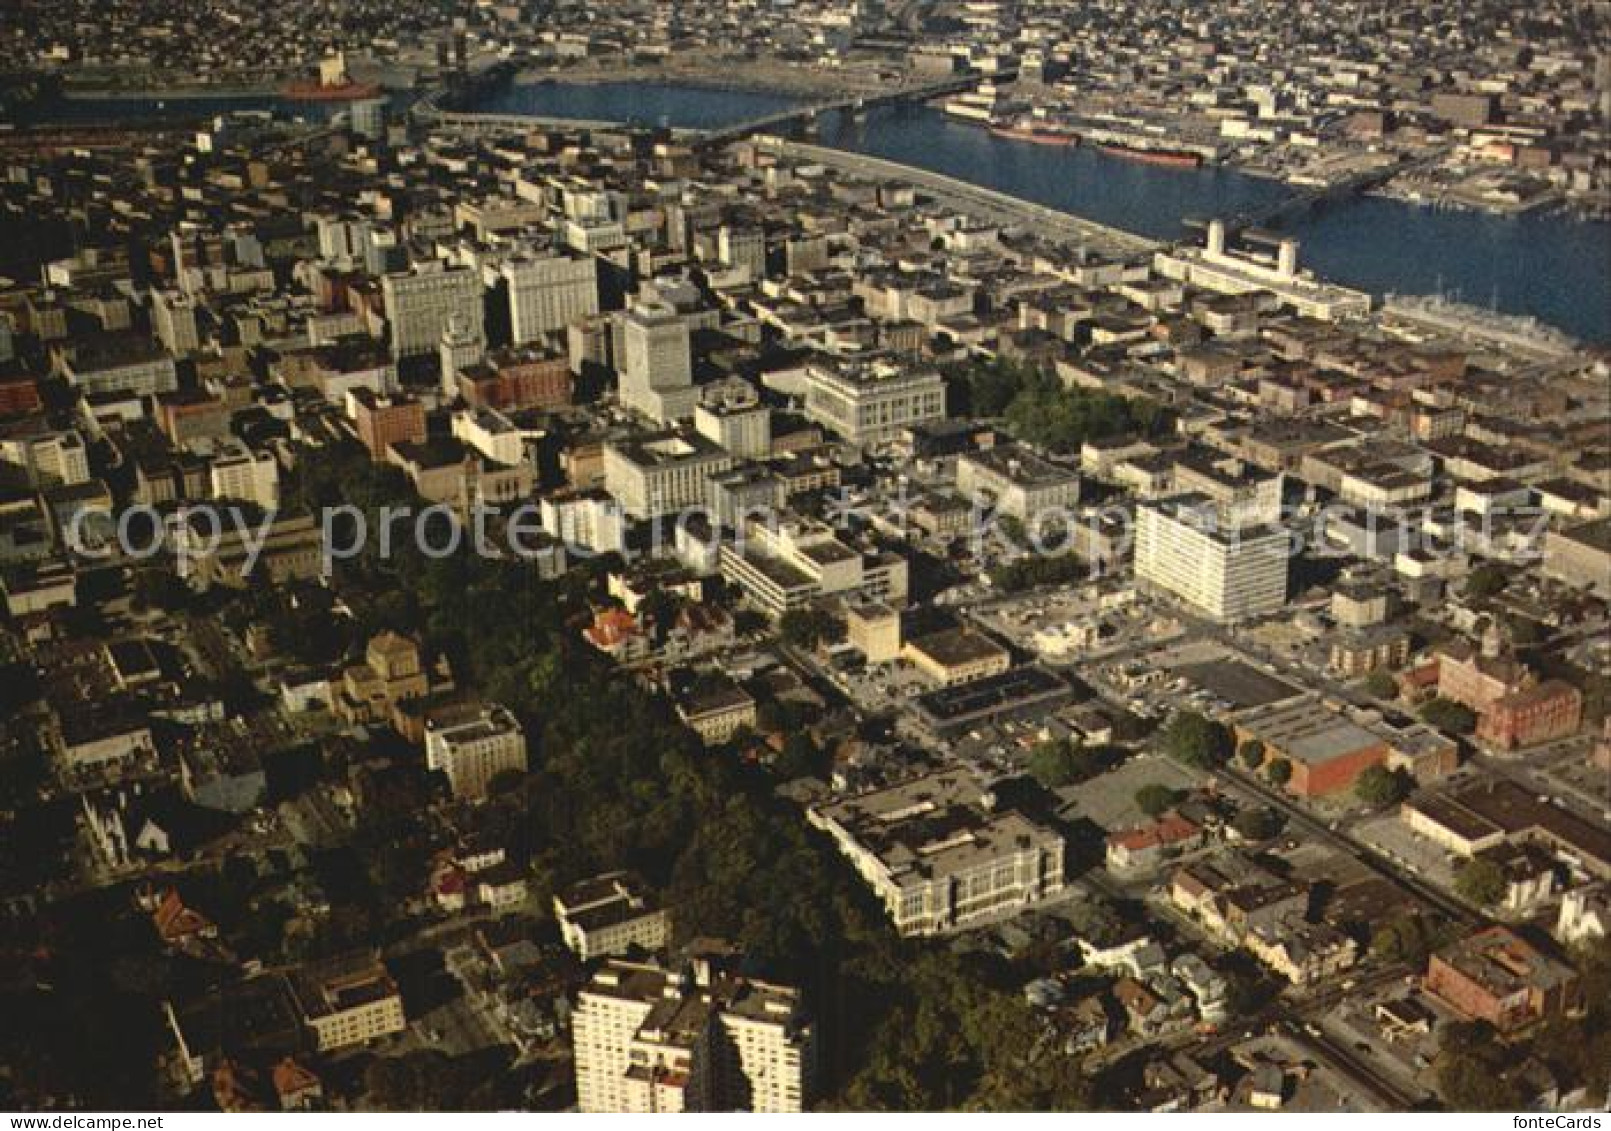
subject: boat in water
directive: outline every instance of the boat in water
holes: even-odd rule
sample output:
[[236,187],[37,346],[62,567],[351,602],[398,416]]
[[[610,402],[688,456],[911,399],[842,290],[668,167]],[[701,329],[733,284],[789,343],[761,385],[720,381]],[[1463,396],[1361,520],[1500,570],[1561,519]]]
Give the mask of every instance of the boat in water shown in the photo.
[[1198,153],[1186,150],[1157,149],[1145,148],[1118,143],[1104,143],[1097,146],[1099,152],[1124,160],[1159,166],[1182,168],[1199,168],[1203,163],[1203,157]]
[[290,100],[314,102],[355,101],[376,97],[381,94],[381,88],[376,84],[347,81],[343,83],[330,85],[312,81],[292,83],[281,89],[280,96]]
[[280,90],[281,96],[290,100],[320,102],[361,100],[378,96],[382,91],[378,85],[355,81],[347,71],[344,53],[338,51],[326,56],[319,63],[317,78],[293,82]]
[[1080,143],[1080,137],[1071,130],[1061,126],[1020,120],[1008,122],[996,122],[991,124],[990,131],[993,135],[1040,145],[1073,147]]

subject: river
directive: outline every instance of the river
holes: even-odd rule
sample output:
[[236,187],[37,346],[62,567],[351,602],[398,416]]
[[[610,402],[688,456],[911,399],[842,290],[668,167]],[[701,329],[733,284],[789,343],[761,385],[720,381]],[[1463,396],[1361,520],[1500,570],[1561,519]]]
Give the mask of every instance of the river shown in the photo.
[[[1302,240],[1302,262],[1327,278],[1378,294],[1443,293],[1507,313],[1530,314],[1588,341],[1611,344],[1611,225],[1581,221],[1556,212],[1509,217],[1473,212],[1439,211],[1381,198],[1362,197],[1329,205],[1284,225]],[[877,109],[859,123],[829,117],[819,134],[821,143],[943,173],[1110,225],[1161,239],[1180,238],[1183,220],[1228,213],[1281,198],[1290,191],[1279,183],[1222,168],[1182,169],[1149,166],[1107,157],[1088,148],[1065,149],[996,137],[980,126],[950,119],[934,107]],[[477,108],[485,111],[708,128],[760,116],[793,104],[785,95],[634,82],[622,83],[520,85],[504,89]]]

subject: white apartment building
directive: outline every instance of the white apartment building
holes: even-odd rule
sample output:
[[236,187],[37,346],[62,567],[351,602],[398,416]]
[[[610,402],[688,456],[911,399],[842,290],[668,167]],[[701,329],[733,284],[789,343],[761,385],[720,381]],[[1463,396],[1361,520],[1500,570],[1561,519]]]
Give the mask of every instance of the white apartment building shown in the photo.
[[403,1031],[407,1026],[401,993],[382,961],[368,954],[357,957],[335,960],[293,972],[286,981],[316,1050],[328,1052],[365,1044],[376,1039]]
[[702,506],[706,498],[709,477],[731,469],[733,457],[697,433],[683,433],[670,430],[630,439],[610,440],[604,447],[605,488],[629,516],[641,520]]
[[806,815],[814,826],[827,832],[885,906],[897,931],[908,936],[932,935],[1008,917],[1063,891],[1065,844],[1060,834],[1012,811],[996,811],[986,788],[965,768],[936,772],[884,788],[811,807]]
[[1288,568],[1288,535],[1278,526],[1235,527],[1226,521],[1212,501],[1201,495],[1185,495],[1138,504],[1134,567],[1137,579],[1170,593],[1206,616],[1221,622],[1274,613],[1285,604]]
[[601,552],[619,552],[624,549],[626,520],[621,505],[605,491],[596,489],[557,492],[540,500],[541,521],[545,531],[566,545]]
[[801,1112],[809,1102],[816,1073],[815,1028],[805,1015],[798,989],[739,976],[714,958],[694,956],[687,969],[670,969],[660,964],[610,959],[581,993],[572,1017],[578,1108],[585,1113],[636,1113],[710,1111]]
[[266,510],[277,510],[280,500],[278,463],[267,450],[254,450],[237,440],[222,447],[214,456],[209,469],[212,498],[250,501]]
[[504,262],[500,273],[508,289],[512,342],[517,345],[525,344],[564,329],[572,322],[599,313],[599,297],[596,261],[590,258],[555,256],[523,257]]
[[75,430],[68,429],[0,437],[0,461],[20,468],[24,471],[31,486],[39,487],[60,485],[71,486],[87,482],[90,477],[87,448],[81,435]]
[[612,872],[585,880],[554,896],[553,903],[563,942],[584,962],[600,957],[624,954],[635,948],[648,952],[661,950],[671,941],[671,920],[669,911],[655,905],[638,877],[628,872]]
[[831,429],[849,442],[869,445],[893,440],[911,426],[945,418],[945,385],[938,371],[914,370],[883,359],[831,368],[817,363],[808,367],[805,376],[805,413],[810,419]]
[[747,522],[741,543],[721,545],[719,567],[723,578],[741,590],[749,604],[775,618],[827,596],[841,596],[862,601],[879,601],[898,607],[906,603],[909,585],[907,560],[894,553],[866,553],[841,541],[829,526],[799,520],[779,524],[753,520]]
[[467,267],[446,267],[438,262],[418,264],[413,271],[382,276],[382,292],[386,315],[390,328],[392,356],[396,358],[428,354],[439,349],[444,330],[457,315],[458,323],[483,341],[485,332],[481,281],[477,272]]
[[496,705],[482,705],[470,711],[427,720],[425,741],[427,769],[445,773],[455,798],[477,800],[485,798],[488,783],[498,774],[507,771],[524,771],[527,766],[526,738],[518,722],[507,709]]

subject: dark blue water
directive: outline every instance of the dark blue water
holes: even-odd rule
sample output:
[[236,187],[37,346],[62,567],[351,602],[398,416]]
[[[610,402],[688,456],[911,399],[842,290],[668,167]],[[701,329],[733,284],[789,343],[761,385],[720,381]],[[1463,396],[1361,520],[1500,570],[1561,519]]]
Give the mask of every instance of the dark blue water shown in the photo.
[[[1359,198],[1329,206],[1287,224],[1302,240],[1301,261],[1326,277],[1380,294],[1444,292],[1509,313],[1530,314],[1589,341],[1611,342],[1611,225],[1579,221],[1558,213],[1509,218],[1481,213],[1441,212],[1383,199]],[[1122,161],[1086,148],[1064,149],[997,137],[978,126],[949,119],[933,107],[877,110],[859,124],[830,119],[822,126],[822,143],[939,172],[1155,238],[1172,239],[1183,235],[1182,220],[1229,213],[1281,198],[1289,191],[1280,184],[1218,168],[1174,169]],[[786,96],[645,83],[519,86],[502,91],[479,108],[489,111],[710,128],[768,114],[792,104]]]
[[487,112],[637,123],[692,129],[708,129],[798,106],[798,98],[757,92],[735,92],[699,87],[631,83],[551,84],[508,86],[475,108]]

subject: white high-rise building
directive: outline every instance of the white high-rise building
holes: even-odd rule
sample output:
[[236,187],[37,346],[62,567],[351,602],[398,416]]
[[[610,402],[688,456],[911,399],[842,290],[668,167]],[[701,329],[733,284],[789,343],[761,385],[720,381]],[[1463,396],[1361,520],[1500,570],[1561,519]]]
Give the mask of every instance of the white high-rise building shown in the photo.
[[210,468],[211,489],[213,498],[248,501],[268,510],[276,510],[279,505],[279,476],[278,465],[271,452],[252,449],[237,440],[222,448],[213,459]]
[[467,267],[445,267],[437,262],[417,265],[413,271],[382,276],[382,291],[391,338],[393,359],[428,354],[438,349],[444,330],[455,316],[479,340],[484,341],[485,330],[481,280],[477,272]]
[[764,233],[756,229],[740,228],[724,225],[718,232],[718,255],[722,263],[729,267],[744,268],[753,282],[764,278],[766,273],[766,246]]
[[485,705],[469,710],[427,720],[425,742],[427,770],[441,770],[447,777],[453,796],[460,799],[479,800],[485,798],[488,783],[501,772],[527,769],[526,739],[519,723],[507,709],[494,705]]
[[169,353],[181,357],[200,349],[200,336],[196,302],[190,295],[172,290],[159,290],[153,293],[151,315],[154,333]]
[[690,333],[687,321],[670,306],[640,304],[629,310],[622,319],[622,345],[620,363],[620,396],[622,404],[661,424],[691,417],[699,398],[693,384]]
[[762,404],[753,386],[738,377],[705,386],[694,416],[696,431],[734,456],[743,459],[765,459],[771,452],[770,410]]
[[0,463],[10,464],[22,469],[30,486],[71,486],[87,482],[91,478],[87,447],[83,438],[75,429],[26,433],[0,438]]
[[444,398],[451,400],[457,395],[459,374],[482,360],[485,355],[485,341],[478,329],[472,326],[457,313],[450,315],[443,329],[438,347],[441,387]]
[[686,968],[672,969],[658,963],[609,959],[581,993],[572,1019],[578,1107],[588,1113],[636,1113],[710,1111],[801,1112],[809,1101],[816,1070],[815,1029],[804,1013],[798,989],[750,979],[731,972],[731,955],[692,955]]
[[536,340],[547,334],[565,329],[571,322],[599,313],[599,298],[596,260],[590,257],[576,258],[555,255],[536,258],[519,258],[503,263],[501,274],[508,287],[512,341],[518,345]]
[[1200,614],[1224,622],[1273,613],[1285,604],[1289,560],[1288,532],[1276,525],[1239,527],[1234,521],[1227,522],[1214,502],[1203,495],[1184,495],[1138,504],[1135,555],[1136,578],[1174,595]]

